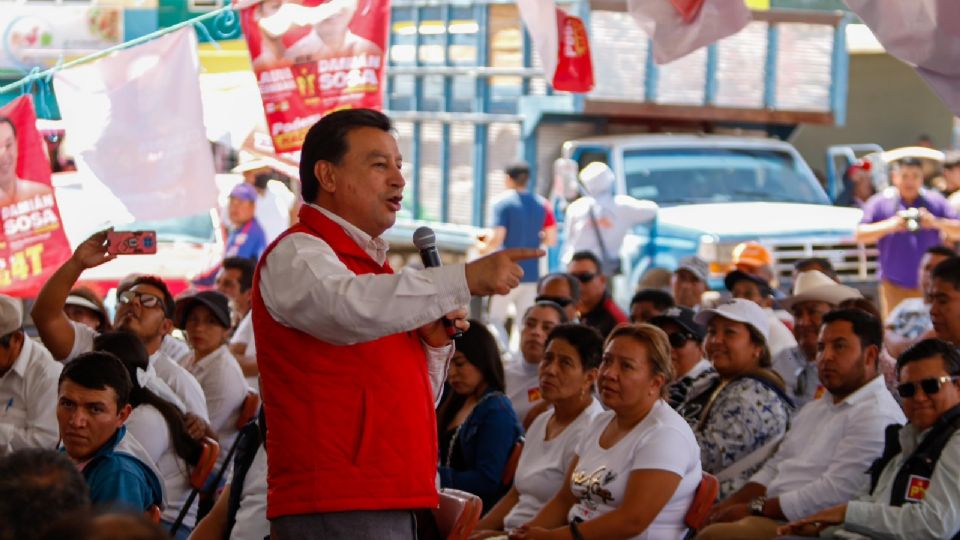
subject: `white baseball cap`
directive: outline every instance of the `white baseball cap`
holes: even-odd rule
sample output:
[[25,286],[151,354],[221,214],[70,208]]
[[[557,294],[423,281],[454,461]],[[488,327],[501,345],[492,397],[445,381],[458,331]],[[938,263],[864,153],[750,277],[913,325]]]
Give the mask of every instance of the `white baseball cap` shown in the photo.
[[735,298],[727,300],[710,309],[705,309],[696,314],[695,321],[706,327],[714,317],[719,316],[729,320],[743,323],[753,327],[763,336],[765,341],[769,342],[769,330],[770,322],[768,317],[761,307],[754,302],[746,299]]
[[0,336],[6,335],[22,327],[23,323],[23,311],[22,302],[20,299],[0,294]]

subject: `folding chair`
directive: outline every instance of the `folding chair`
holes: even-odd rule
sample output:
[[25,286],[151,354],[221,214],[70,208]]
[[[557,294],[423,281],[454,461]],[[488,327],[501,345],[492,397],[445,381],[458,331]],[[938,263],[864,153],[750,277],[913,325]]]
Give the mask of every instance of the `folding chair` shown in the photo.
[[719,493],[719,482],[716,477],[709,473],[703,472],[703,477],[697,489],[693,500],[684,518],[684,522],[688,528],[687,539],[692,539],[697,531],[702,528],[705,521]]
[[215,465],[220,452],[220,446],[218,442],[206,436],[201,442],[202,447],[200,456],[191,473],[190,479],[191,491],[185,503],[181,509],[175,521],[171,527],[170,534],[174,536],[182,524],[183,520],[193,503],[195,498],[204,486],[212,471]]
[[439,508],[432,510],[440,533],[448,540],[466,540],[473,531],[479,521],[482,510],[482,502],[480,498],[473,494],[458,490],[445,488],[439,492],[440,500]]

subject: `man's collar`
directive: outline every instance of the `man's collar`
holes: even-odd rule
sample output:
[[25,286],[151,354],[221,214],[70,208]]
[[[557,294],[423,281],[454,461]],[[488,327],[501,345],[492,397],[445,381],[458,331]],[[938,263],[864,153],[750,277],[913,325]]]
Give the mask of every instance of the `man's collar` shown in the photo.
[[886,391],[886,386],[885,381],[882,375],[877,376],[840,401],[836,406],[846,405],[851,406],[855,405],[860,402],[870,398],[874,393],[881,390]]
[[102,446],[97,451],[88,461],[89,462],[95,459],[106,456],[114,452],[116,448],[125,435],[126,431],[126,425],[121,425],[111,438]]
[[380,237],[374,238],[351,223],[329,210],[312,203],[305,203],[310,207],[319,211],[325,216],[341,226],[350,238],[365,250],[372,249],[385,252],[389,249],[389,244]]

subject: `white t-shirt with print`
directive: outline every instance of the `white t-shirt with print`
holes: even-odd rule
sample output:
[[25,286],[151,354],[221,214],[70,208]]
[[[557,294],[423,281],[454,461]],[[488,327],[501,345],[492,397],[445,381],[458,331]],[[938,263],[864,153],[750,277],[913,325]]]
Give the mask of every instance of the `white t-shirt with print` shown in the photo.
[[527,432],[524,448],[517,467],[514,484],[519,494],[518,502],[504,519],[504,530],[511,530],[531,520],[561,488],[568,469],[585,430],[589,427],[593,419],[603,411],[601,404],[594,398],[592,403],[554,439],[546,441],[546,428],[549,420],[554,416],[553,412],[542,414],[535,419]]
[[666,471],[679,475],[682,479],[674,494],[651,524],[642,534],[635,536],[630,540],[641,540],[682,537],[686,530],[683,521],[702,478],[699,448],[691,428],[664,400],[658,400],[644,419],[611,448],[603,449],[599,443],[600,436],[615,416],[614,411],[607,411],[597,416],[583,436],[577,451],[579,460],[571,482],[571,488],[578,501],[570,510],[568,520],[589,521],[617,509],[622,504],[631,471],[652,469]]

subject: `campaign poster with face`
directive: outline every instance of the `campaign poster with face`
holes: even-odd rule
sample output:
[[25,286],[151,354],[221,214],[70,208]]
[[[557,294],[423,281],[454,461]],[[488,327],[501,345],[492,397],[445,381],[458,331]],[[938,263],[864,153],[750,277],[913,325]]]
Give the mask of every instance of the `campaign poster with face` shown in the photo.
[[278,154],[298,151],[309,128],[325,114],[341,109],[354,108],[381,109],[383,101],[385,54],[389,17],[389,0],[264,0],[241,10],[241,23],[259,86],[268,125],[275,149]]
[[0,236],[0,293],[18,297],[35,297],[44,283],[57,268],[71,256],[71,250],[64,231],[51,182],[51,170],[44,141],[36,126],[36,114],[31,96],[24,95],[0,109],[0,221],[2,225]]

